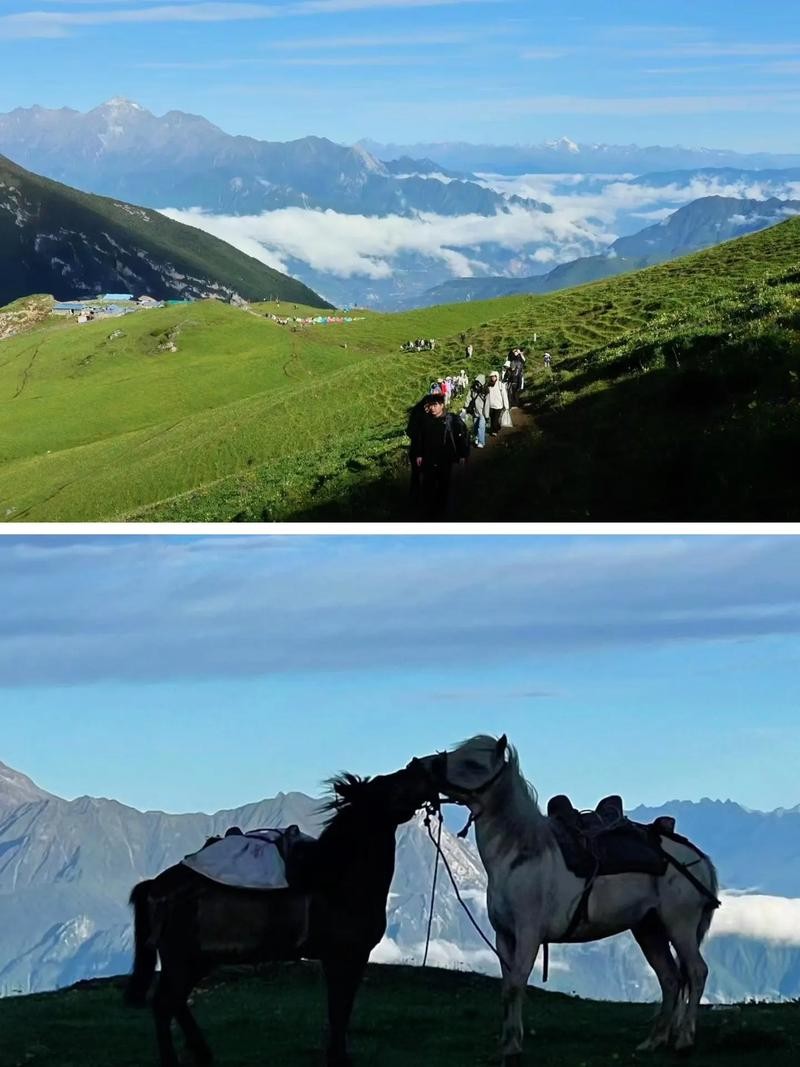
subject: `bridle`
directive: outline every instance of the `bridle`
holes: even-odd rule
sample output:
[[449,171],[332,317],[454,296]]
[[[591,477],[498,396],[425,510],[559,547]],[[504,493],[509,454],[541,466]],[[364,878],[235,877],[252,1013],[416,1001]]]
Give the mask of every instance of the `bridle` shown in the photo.
[[470,788],[455,785],[448,780],[448,761],[449,753],[441,752],[435,756],[432,765],[434,779],[441,783],[439,791],[450,797],[455,794],[461,794],[468,798],[474,797],[479,798],[493,786],[506,771],[510,765],[507,761],[503,761],[498,769],[483,783],[478,786]]
[[[437,795],[436,799],[429,801],[426,807],[430,814],[440,812],[442,802],[460,803],[453,796],[463,796],[467,802],[473,799],[480,799],[504,774],[511,764],[504,760],[501,765],[486,781],[475,787],[469,788],[451,783],[448,779],[448,755],[447,751],[436,754],[432,761],[430,776],[434,779],[438,793],[444,794],[443,798]],[[459,838],[465,839],[472,825],[482,814],[470,812],[466,825],[458,834]],[[410,765],[418,762],[415,756]]]

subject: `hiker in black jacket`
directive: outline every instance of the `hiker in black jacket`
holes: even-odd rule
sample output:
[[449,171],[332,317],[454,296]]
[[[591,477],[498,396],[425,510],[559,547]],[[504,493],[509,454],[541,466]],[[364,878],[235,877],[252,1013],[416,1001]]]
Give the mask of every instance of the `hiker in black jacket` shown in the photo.
[[446,513],[453,465],[466,463],[470,447],[469,436],[466,426],[459,416],[453,413],[445,413],[444,397],[440,392],[427,395],[412,411],[407,429],[410,439],[411,485],[412,497],[426,519],[443,519]]

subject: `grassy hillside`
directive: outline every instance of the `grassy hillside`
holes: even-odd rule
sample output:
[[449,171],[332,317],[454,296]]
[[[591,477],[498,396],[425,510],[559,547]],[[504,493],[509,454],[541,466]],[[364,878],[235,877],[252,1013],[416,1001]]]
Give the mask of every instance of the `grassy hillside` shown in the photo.
[[[373,965],[358,996],[351,1037],[355,1067],[379,1064],[383,1067],[481,1067],[496,1062],[500,1012],[500,982],[471,974]],[[213,980],[195,994],[194,1011],[214,1050],[219,1067],[242,1067],[261,1061],[294,1067],[311,1067],[321,1062],[324,1020],[324,985],[315,964],[266,967],[258,977],[244,971]],[[151,1014],[122,1006],[120,980],[92,982],[61,992],[0,1000],[0,1067],[139,1067],[156,1062]],[[647,1032],[654,1006],[590,1002],[531,989],[526,1008],[526,1030],[536,1034],[527,1038],[524,1062],[549,1067],[607,1067],[612,1063],[637,1060],[658,1065],[676,1062],[673,1054],[660,1053],[636,1058],[634,1048]],[[765,1005],[701,1010],[696,1053],[691,1062],[699,1067],[721,1067],[728,1064],[763,1064],[768,1056],[772,1067],[795,1067],[800,1049],[800,1009],[797,1004]]]
[[223,297],[232,291],[254,301],[273,294],[280,299],[327,306],[312,290],[202,231],[170,220],[158,212],[82,192],[33,174],[0,155],[0,304],[33,292],[50,292],[60,299],[101,292],[133,291],[136,296],[146,293],[161,298],[217,292]]
[[[114,324],[53,322],[0,344],[0,516],[10,521],[116,519],[185,520],[390,519],[405,518],[404,424],[407,407],[424,391],[431,377],[463,367],[461,332],[475,345],[472,373],[499,365],[512,342],[530,347],[527,429],[481,455],[456,510],[459,519],[670,520],[799,519],[800,500],[790,468],[800,429],[797,388],[800,350],[800,219],[663,266],[547,296],[524,296],[389,315],[370,314],[360,323],[292,328],[213,302],[140,313]],[[405,355],[400,342],[417,336],[437,337],[437,352]],[[553,354],[553,373],[543,369],[541,352]],[[174,354],[159,347],[170,340],[178,347]]]

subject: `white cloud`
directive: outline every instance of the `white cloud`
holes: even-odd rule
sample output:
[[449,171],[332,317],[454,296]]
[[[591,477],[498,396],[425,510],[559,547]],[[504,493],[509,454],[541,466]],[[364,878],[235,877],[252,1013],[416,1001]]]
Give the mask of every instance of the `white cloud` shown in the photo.
[[[496,957],[488,947],[484,949],[465,949],[452,942],[439,939],[432,939],[428,950],[428,963],[432,966],[450,969],[473,971],[496,975],[501,971]],[[420,965],[424,956],[425,946],[424,942],[408,946],[400,946],[392,939],[385,937],[374,950],[370,958],[373,963]]]
[[710,195],[758,200],[774,197],[800,200],[800,182],[773,181],[757,176],[733,180],[699,176],[683,184],[673,183],[662,187],[635,183],[619,176],[530,174],[513,177],[484,174],[477,176],[481,184],[501,194],[546,202],[553,209],[551,214],[518,207],[493,215],[442,216],[424,213],[411,218],[395,215],[381,218],[294,207],[247,216],[215,215],[200,209],[164,209],[167,216],[211,233],[277,270],[289,271],[293,260],[307,264],[312,270],[342,278],[357,277],[388,279],[398,268],[398,258],[411,254],[445,267],[456,278],[499,273],[517,277],[533,273],[536,265],[551,265],[604,251],[622,231],[628,233],[654,222],[661,222],[681,206]]
[[534,61],[538,60],[545,61],[554,60],[563,58],[570,54],[570,50],[560,47],[552,47],[546,46],[525,49],[521,54],[520,59]]
[[400,8],[447,7],[480,3],[485,4],[502,3],[506,0],[297,0],[293,3],[271,4],[229,2],[195,2],[191,0],[174,0],[169,4],[153,4],[144,8],[131,6],[109,10],[105,4],[93,11],[30,11],[0,16],[0,38],[47,38],[68,36],[71,30],[104,25],[185,22],[215,22],[270,19],[285,17]]
[[478,35],[472,35],[462,32],[448,32],[431,31],[411,34],[344,36],[309,37],[269,42],[268,47],[276,49],[321,48],[328,50],[336,50],[342,48],[365,48],[386,47],[405,48],[409,46],[438,46],[468,43],[472,40],[478,39]]
[[416,253],[444,263],[455,276],[470,276],[480,267],[479,248],[486,244],[497,244],[515,253],[537,243],[556,245],[564,256],[580,255],[603,246],[610,239],[571,212],[541,213],[517,207],[493,216],[465,215],[453,217],[423,214],[413,218],[394,216],[379,218],[289,207],[255,216],[218,216],[196,209],[188,211],[169,209],[163,212],[172,219],[206,230],[274,268],[285,270],[287,259],[299,259],[315,269],[341,277],[362,276],[381,279],[391,275],[393,258],[405,253]]
[[[589,225],[593,222],[613,226],[621,213],[626,212],[654,221],[660,221],[678,207],[704,197],[715,196],[762,200],[772,197],[795,199],[800,197],[800,182],[767,179],[757,176],[727,181],[715,176],[697,176],[686,182],[659,186],[634,183],[614,176],[603,184],[596,184],[599,176],[593,176],[587,192],[579,187],[588,180],[585,175],[571,175],[565,181],[562,176],[530,174],[508,178],[500,175],[482,174],[477,177],[487,187],[506,196],[514,195],[546,201],[558,213]],[[577,190],[572,194],[554,191],[565,184],[574,184]]]
[[777,944],[800,946],[800,899],[732,892],[722,892],[722,906],[715,915],[710,932],[711,937],[736,935],[745,938]]
[[679,45],[639,52],[642,55],[681,57],[760,57],[776,55],[796,55],[800,50],[800,42],[792,41],[783,42],[740,42],[728,44],[719,44],[712,42],[688,42]]
[[675,115],[725,113],[794,113],[800,110],[800,93],[793,91],[782,92],[717,95],[602,97],[563,95],[542,95],[538,96],[485,99],[472,105],[471,112],[476,118],[497,117],[497,115],[534,114],[549,116],[560,114],[627,116]]

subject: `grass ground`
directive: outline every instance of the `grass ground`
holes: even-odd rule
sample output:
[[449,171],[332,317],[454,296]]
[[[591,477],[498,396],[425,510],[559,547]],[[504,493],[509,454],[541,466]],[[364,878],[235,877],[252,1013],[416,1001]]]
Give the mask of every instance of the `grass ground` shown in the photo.
[[[499,1030],[500,990],[498,981],[471,974],[373,965],[358,996],[351,1035],[355,1066],[406,1067],[481,1067],[498,1062],[496,1036]],[[196,993],[194,1011],[211,1044],[219,1067],[242,1067],[256,1063],[303,1067],[321,1064],[324,1017],[324,990],[321,975],[314,964],[267,967],[259,977],[243,973],[210,984]],[[55,993],[0,1000],[0,1067],[140,1067],[155,1062],[151,1013],[128,1010],[121,1004],[121,983],[113,979]],[[524,1063],[544,1067],[605,1067],[619,1063],[664,1064],[677,1062],[671,1053],[636,1055],[633,1049],[646,1033],[654,1006],[595,1002],[530,990],[525,1011],[527,1037]],[[722,1010],[701,1009],[697,1049],[691,1061],[697,1067],[722,1067],[729,1064],[778,1067],[795,1067],[800,1053],[800,1005],[742,1005]]]
[[[369,313],[359,323],[291,328],[264,318],[214,302],[136,313],[117,323],[50,322],[0,344],[0,517],[8,521],[394,519],[404,517],[404,428],[407,410],[434,377],[464,367],[462,334],[475,345],[472,374],[499,365],[512,343],[529,350],[528,426],[510,448],[496,448],[476,469],[456,517],[483,520],[758,520],[800,519],[800,502],[791,468],[800,428],[800,219],[650,270],[540,297],[523,296],[388,315]],[[402,354],[400,343],[418,336],[437,337],[436,353]],[[542,351],[553,353],[553,372],[544,370]]]

